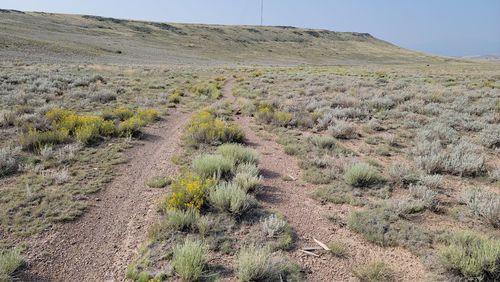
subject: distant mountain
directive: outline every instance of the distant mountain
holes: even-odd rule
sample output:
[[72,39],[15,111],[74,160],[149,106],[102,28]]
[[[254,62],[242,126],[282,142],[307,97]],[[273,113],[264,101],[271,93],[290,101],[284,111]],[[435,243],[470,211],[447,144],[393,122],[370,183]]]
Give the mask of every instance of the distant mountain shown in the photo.
[[127,64],[235,64],[287,65],[308,64],[322,65],[341,64],[392,63],[427,63],[453,60],[404,49],[376,38],[367,33],[339,32],[324,30],[298,28],[286,26],[237,26],[163,23],[127,20],[94,16],[0,10],[0,58],[4,61],[20,60],[54,62],[81,62]]
[[479,60],[496,61],[500,61],[500,55],[475,55],[471,56],[466,56],[460,57],[466,59]]

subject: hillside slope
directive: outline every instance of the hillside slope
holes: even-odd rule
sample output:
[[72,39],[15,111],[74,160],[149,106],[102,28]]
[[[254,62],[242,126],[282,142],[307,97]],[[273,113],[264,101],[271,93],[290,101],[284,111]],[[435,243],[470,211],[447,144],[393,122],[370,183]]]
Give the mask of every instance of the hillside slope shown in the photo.
[[305,64],[350,64],[373,63],[428,62],[444,61],[444,58],[434,57],[401,48],[363,33],[334,32],[325,30],[315,30],[290,27],[201,25],[197,24],[172,24],[124,20],[92,16],[23,12],[8,10],[0,10],[0,58],[5,61],[20,60],[54,62],[91,62],[125,64],[249,64],[282,65]]

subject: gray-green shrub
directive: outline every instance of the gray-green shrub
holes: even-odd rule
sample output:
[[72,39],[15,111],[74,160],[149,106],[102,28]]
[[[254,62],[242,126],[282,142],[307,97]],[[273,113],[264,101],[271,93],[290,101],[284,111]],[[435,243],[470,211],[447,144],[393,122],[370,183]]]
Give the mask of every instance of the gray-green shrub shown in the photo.
[[234,166],[232,161],[220,155],[201,155],[193,160],[192,167],[194,172],[201,177],[206,178],[213,177],[217,179],[224,178],[228,177],[231,173]]
[[346,182],[348,184],[355,187],[366,187],[374,185],[379,183],[383,181],[383,179],[378,172],[374,167],[366,163],[355,163],[347,168],[344,174],[344,179]]
[[232,182],[222,182],[214,188],[209,192],[208,199],[211,205],[222,211],[231,213],[232,214],[240,214],[250,208],[252,203],[252,199],[246,192],[239,188],[237,184]]
[[270,249],[266,247],[261,247],[254,245],[249,245],[241,248],[238,257],[238,261],[236,273],[238,278],[243,282],[256,281],[262,281],[266,280],[271,281],[274,279],[279,279],[279,275],[280,271],[277,269],[276,265],[272,260]]
[[173,268],[176,273],[179,277],[185,281],[196,281],[201,278],[204,269],[206,265],[208,260],[207,253],[207,246],[202,242],[198,240],[187,239],[184,243],[179,245],[174,249],[172,263]]
[[467,205],[476,215],[484,218],[495,227],[500,227],[500,197],[497,193],[493,192],[486,191],[478,188],[467,190],[464,194],[464,200]]
[[6,148],[0,148],[0,177],[7,176],[11,174],[16,172],[18,169],[19,164],[14,152],[10,149]]
[[249,163],[258,164],[258,157],[256,152],[252,149],[246,147],[240,144],[236,144],[232,143],[233,144],[224,144],[218,147],[217,152],[221,155],[230,160],[236,165],[244,163]]

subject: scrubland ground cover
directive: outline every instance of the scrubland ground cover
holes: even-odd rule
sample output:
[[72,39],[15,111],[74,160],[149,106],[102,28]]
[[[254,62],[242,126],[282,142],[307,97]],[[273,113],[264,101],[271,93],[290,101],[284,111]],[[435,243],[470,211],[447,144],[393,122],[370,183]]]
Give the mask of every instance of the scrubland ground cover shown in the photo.
[[225,115],[217,115],[217,104],[194,114],[184,132],[184,145],[180,173],[175,177],[165,198],[160,205],[161,220],[149,230],[149,241],[145,243],[140,254],[129,267],[127,277],[137,281],[146,281],[150,279],[163,281],[177,276],[185,281],[212,280],[223,278],[236,277],[242,281],[271,280],[282,278],[287,281],[301,280],[300,269],[276,251],[288,249],[293,243],[290,227],[285,219],[261,208],[255,196],[261,186],[261,178],[258,166],[259,157],[255,151],[245,146],[243,130],[230,120],[231,107]]
[[[290,68],[264,68],[242,71],[236,85],[235,91],[242,114],[252,117],[265,130],[277,136],[286,153],[299,158],[303,179],[318,186],[311,196],[326,205],[345,205],[350,212],[342,219],[350,230],[360,234],[366,240],[379,246],[401,246],[418,255],[434,278],[447,280],[460,279],[494,281],[500,278],[499,252],[497,248],[500,238],[498,226],[500,202],[500,186],[497,176],[500,164],[498,141],[500,129],[500,78],[495,65],[452,64],[435,66],[302,67]],[[353,276],[363,281],[385,281],[393,279],[384,262],[374,262],[371,266],[352,270]],[[334,243],[332,251],[342,256],[345,251]]]
[[[154,68],[132,67],[127,68],[96,65],[76,65],[1,63],[0,68],[0,250],[3,265],[9,266],[0,273],[2,279],[13,273],[21,263],[15,263],[14,254],[21,257],[21,246],[33,236],[49,230],[57,224],[75,219],[83,213],[91,202],[92,195],[104,188],[114,176],[113,165],[128,161],[125,150],[142,142],[142,128],[168,118],[169,111],[175,107],[196,108],[198,103],[204,103],[203,99],[190,99],[184,95],[192,85],[209,79],[211,75],[200,69],[178,68]],[[148,184],[158,187],[168,185],[168,179],[157,179]],[[172,96],[178,97],[172,101]]]
[[[417,255],[435,279],[448,280],[460,279],[494,281],[499,278],[500,201],[499,170],[500,78],[491,65],[469,65],[409,66],[248,68],[217,70],[186,68],[86,66],[26,64],[3,64],[0,80],[0,225],[0,259],[6,267],[1,269],[0,278],[8,280],[23,263],[21,245],[33,235],[48,230],[56,224],[77,218],[86,210],[90,195],[104,188],[113,176],[113,165],[126,161],[125,150],[141,142],[141,128],[167,118],[170,109],[177,107],[194,112],[181,140],[182,150],[174,161],[179,167],[179,175],[158,175],[144,184],[166,193],[158,208],[161,220],[149,229],[148,238],[127,271],[127,278],[138,281],[180,279],[187,281],[229,279],[245,281],[295,281],[303,279],[301,267],[288,259],[287,252],[295,248],[293,227],[284,216],[263,208],[258,199],[263,188],[258,155],[246,144],[243,131],[233,120],[235,114],[250,116],[253,123],[277,138],[285,153],[299,160],[303,180],[317,187],[310,197],[325,205],[342,206],[348,213],[327,215],[341,222],[342,227],[358,234],[368,243],[385,248],[402,247]],[[363,281],[391,281],[402,269],[393,269],[383,260],[350,268],[351,277]],[[353,255],[348,242],[333,240],[327,243],[331,257],[346,259]],[[236,105],[222,99],[222,87],[228,78],[235,82]]]

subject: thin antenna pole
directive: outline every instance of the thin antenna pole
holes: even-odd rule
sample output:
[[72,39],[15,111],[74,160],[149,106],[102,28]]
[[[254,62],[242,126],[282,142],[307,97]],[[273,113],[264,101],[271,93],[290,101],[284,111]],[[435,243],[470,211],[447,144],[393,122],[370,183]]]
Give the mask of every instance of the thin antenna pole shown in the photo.
[[264,0],[261,0],[261,19],[260,24],[262,27],[263,23],[263,16],[264,4]]

